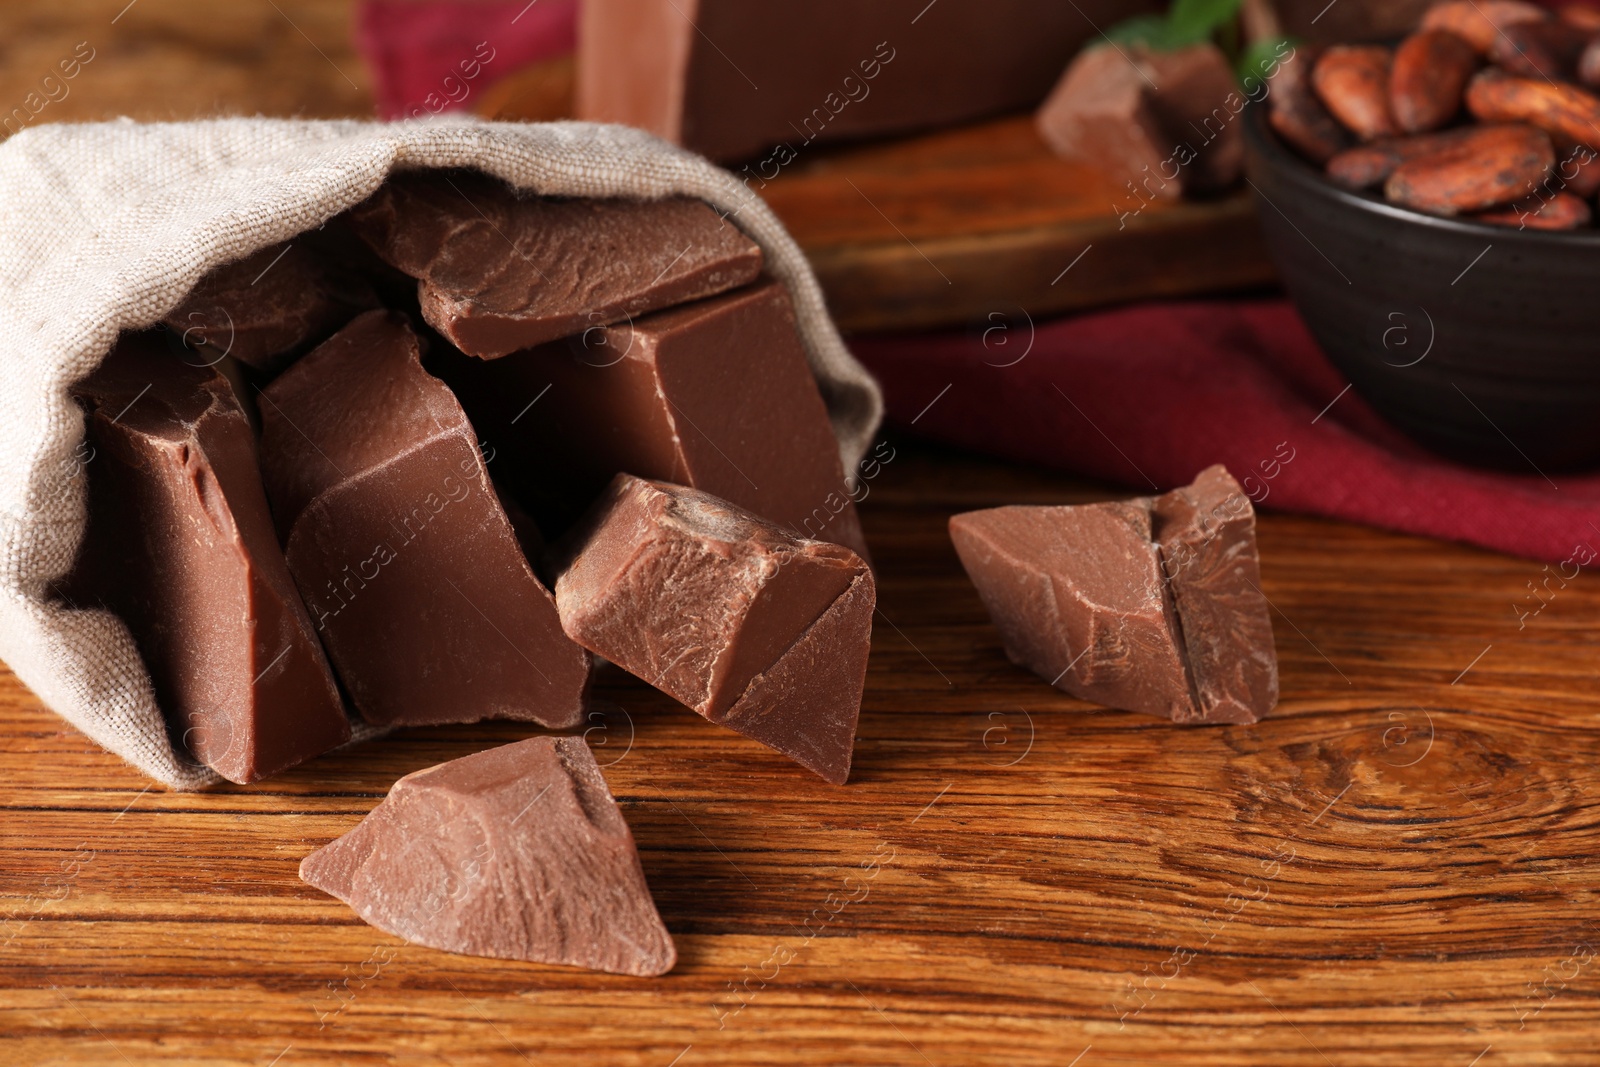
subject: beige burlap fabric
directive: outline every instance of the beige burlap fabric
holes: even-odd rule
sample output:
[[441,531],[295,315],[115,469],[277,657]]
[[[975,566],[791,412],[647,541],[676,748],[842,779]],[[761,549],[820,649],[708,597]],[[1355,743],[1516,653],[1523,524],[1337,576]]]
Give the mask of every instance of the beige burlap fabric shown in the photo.
[[371,195],[394,169],[472,167],[539,194],[647,198],[681,194],[699,197],[723,211],[765,250],[769,268],[792,292],[812,366],[833,419],[847,471],[862,457],[881,414],[881,398],[873,381],[848,353],[827,315],[820,289],[796,245],[766,207],[727,172],[636,130],[577,123],[526,125],[448,121],[411,124],[235,119],[177,124],[112,123],[32,127],[0,145],[0,544],[0,657],[53,710],[100,744],[169,786],[193,789],[216,779],[173,750],[135,645],[122,622],[102,610],[76,610],[47,597],[48,584],[69,570],[86,526],[84,481],[78,456],[84,421],[67,388],[98,365],[121,331],[154,326],[211,268],[308,231]]

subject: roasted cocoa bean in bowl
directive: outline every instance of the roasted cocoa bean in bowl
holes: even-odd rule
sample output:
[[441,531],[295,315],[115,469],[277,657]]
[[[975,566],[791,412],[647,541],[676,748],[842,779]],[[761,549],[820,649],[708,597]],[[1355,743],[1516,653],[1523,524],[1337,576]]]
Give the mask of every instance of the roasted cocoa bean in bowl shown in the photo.
[[1427,214],[1385,201],[1382,192],[1347,191],[1281,141],[1270,127],[1267,106],[1251,106],[1245,116],[1247,165],[1266,242],[1289,293],[1324,351],[1373,407],[1395,426],[1432,451],[1472,464],[1532,473],[1600,466],[1600,230],[1584,228],[1554,232]]

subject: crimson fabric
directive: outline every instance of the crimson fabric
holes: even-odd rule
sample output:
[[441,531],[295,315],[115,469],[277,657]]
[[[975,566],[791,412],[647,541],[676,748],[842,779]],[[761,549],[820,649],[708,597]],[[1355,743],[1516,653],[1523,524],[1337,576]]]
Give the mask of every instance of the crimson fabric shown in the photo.
[[[484,88],[529,64],[569,54],[576,48],[577,0],[362,0],[356,16],[356,44],[375,80],[374,95],[381,118],[413,117],[469,108],[473,97]],[[476,78],[463,79],[461,64],[476,60],[481,68]]]
[[1600,545],[1600,475],[1509,474],[1469,469],[1435,457],[1386,426],[1347,384],[1320,351],[1291,305],[1283,300],[1160,303],[1095,313],[1036,326],[996,319],[982,332],[853,339],[850,347],[884,386],[890,420],[933,438],[1014,459],[1044,463],[1150,492],[1188,483],[1205,466],[1223,462],[1260,505],[1474,544],[1546,562],[1562,562],[1581,544]]

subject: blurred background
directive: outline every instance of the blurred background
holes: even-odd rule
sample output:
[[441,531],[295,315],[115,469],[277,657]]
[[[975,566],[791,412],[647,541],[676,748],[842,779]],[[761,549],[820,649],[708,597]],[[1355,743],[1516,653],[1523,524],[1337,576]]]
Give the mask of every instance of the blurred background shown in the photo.
[[[627,0],[11,0],[0,9],[0,137],[37,124],[109,119],[174,120],[233,115],[422,120],[456,111],[495,121],[588,118],[637,124],[715,158],[774,209],[806,253],[855,352],[884,385],[892,423],[944,442],[1139,488],[1182,483],[1218,459],[1245,478],[1276,454],[1294,426],[1327,460],[1252,493],[1269,505],[1558,559],[1566,519],[1544,494],[1551,469],[1591,469],[1600,458],[1600,432],[1589,415],[1600,391],[1586,348],[1597,324],[1571,315],[1566,291],[1545,282],[1582,268],[1592,233],[1567,239],[1567,254],[1504,256],[1523,233],[1422,242],[1425,225],[1295,192],[1314,169],[1247,137],[1332,42],[1395,42],[1418,25],[1426,0],[1083,0],[1065,5],[1039,0],[776,0],[761,4]],[[1174,144],[1199,146],[1169,182],[1138,166]],[[1515,498],[1548,525],[1501,522],[1499,501]],[[1123,131],[1137,129],[1147,142],[1131,150]]]

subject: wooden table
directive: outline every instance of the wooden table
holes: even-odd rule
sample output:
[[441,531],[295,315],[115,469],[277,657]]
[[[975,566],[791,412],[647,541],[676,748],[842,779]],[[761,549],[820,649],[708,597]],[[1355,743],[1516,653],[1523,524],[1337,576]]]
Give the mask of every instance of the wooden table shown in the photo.
[[[1072,700],[1009,664],[943,533],[949,513],[987,505],[1103,499],[1117,490],[891,438],[895,452],[862,512],[881,575],[879,618],[851,784],[836,789],[616,674],[603,681],[590,734],[633,831],[681,963],[653,982],[461,957],[404,944],[359,922],[345,906],[297,881],[299,858],[356,823],[401,774],[531,733],[512,723],[412,731],[324,758],[260,786],[185,795],[161,791],[50,714],[9,675],[0,675],[0,1064],[681,1064],[1069,1064],[1480,1065],[1595,1063],[1600,1004],[1596,652],[1600,583],[1584,574],[1519,628],[1514,609],[1544,577],[1539,565],[1430,541],[1270,513],[1261,520],[1264,589],[1274,603],[1284,700],[1257,726],[1190,730]],[[112,28],[117,4],[29,0],[0,13],[6,77],[92,33],[100,51],[58,117],[260,108],[321,114],[361,105],[333,64],[366,81],[343,45],[340,5],[275,0],[331,62],[264,0],[142,1]]]
[[1261,525],[1264,589],[1275,605],[1283,702],[1257,727],[1187,729],[1074,701],[1009,663],[943,532],[952,511],[1005,503],[1082,501],[1112,494],[1070,479],[898,441],[862,512],[880,570],[881,600],[852,783],[837,789],[616,674],[601,684],[591,739],[629,821],[681,963],[654,982],[461,957],[405,944],[362,923],[342,904],[297,881],[299,858],[356,823],[399,775],[532,732],[513,723],[414,731],[336,754],[258,786],[185,796],[156,789],[46,711],[8,675],[0,683],[0,961],[0,1062],[278,1064],[411,1062],[681,1065],[835,1063],[1108,1064],[1447,1065],[1589,1063],[1600,1015],[1597,712],[1592,682],[1600,584],[1584,575],[1519,632],[1512,609],[1540,568],[1485,552],[1296,517],[1265,515]]

